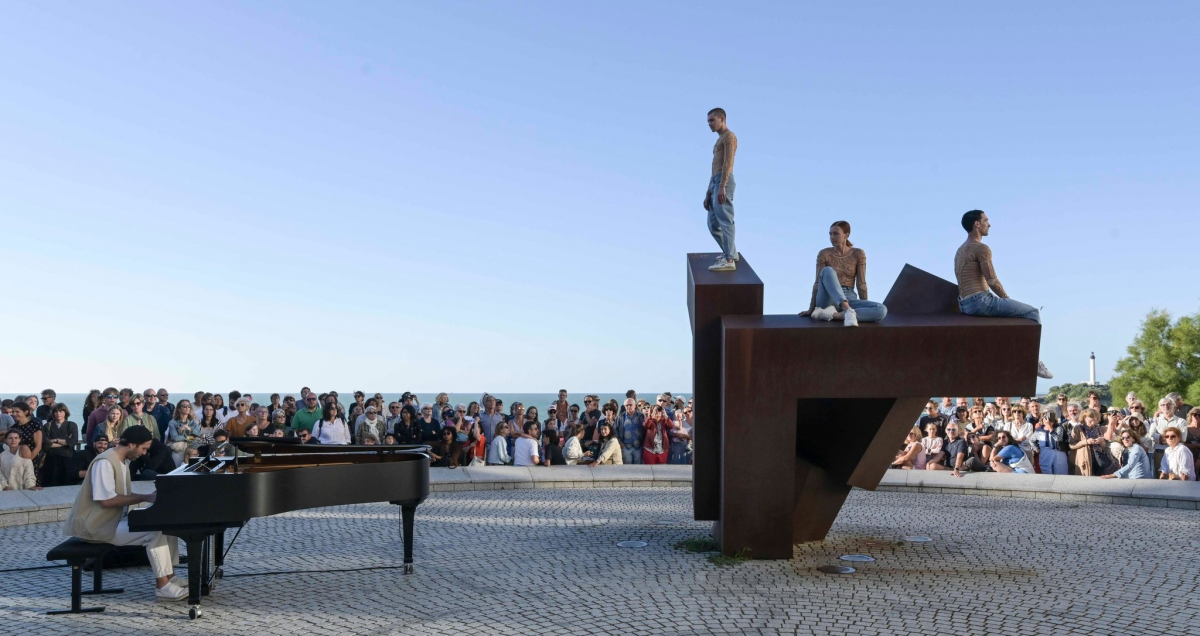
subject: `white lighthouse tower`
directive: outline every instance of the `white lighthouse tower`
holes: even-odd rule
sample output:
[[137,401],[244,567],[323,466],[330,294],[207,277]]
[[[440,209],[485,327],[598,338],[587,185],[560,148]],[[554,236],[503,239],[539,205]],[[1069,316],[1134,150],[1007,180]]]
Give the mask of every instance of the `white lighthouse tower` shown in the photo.
[[1089,381],[1089,385],[1094,386],[1096,385],[1096,358],[1094,352],[1092,352],[1090,358],[1090,366]]

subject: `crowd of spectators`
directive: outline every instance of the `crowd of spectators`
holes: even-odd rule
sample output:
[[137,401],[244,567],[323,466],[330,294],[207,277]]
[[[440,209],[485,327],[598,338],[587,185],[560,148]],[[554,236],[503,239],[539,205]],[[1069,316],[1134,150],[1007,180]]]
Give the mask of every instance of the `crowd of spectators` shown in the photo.
[[1065,394],[1057,394],[1053,404],[1044,404],[1035,399],[998,397],[989,402],[982,398],[942,398],[941,403],[932,399],[893,460],[892,468],[923,470],[949,470],[955,477],[970,472],[1032,473],[1105,477],[1197,481],[1196,464],[1200,454],[1200,409],[1186,404],[1178,393],[1171,393],[1159,400],[1154,415],[1148,415],[1146,406],[1133,392],[1126,396],[1127,407],[1119,409],[1103,405],[1097,392],[1089,392],[1086,404],[1070,401]]
[[585,395],[582,406],[570,402],[567,390],[561,390],[542,418],[536,406],[513,402],[505,411],[503,400],[485,393],[477,403],[451,405],[445,392],[424,403],[411,391],[384,405],[383,395],[355,391],[351,402],[343,403],[336,391],[318,394],[306,387],[296,396],[273,394],[261,403],[235,390],[227,394],[200,392],[172,403],[167,389],[141,391],[111,388],[89,392],[78,424],[53,390],[43,391],[40,397],[20,396],[0,402],[0,432],[6,446],[0,456],[0,489],[15,490],[80,483],[91,461],[128,428],[142,425],[153,437],[150,451],[129,466],[134,479],[149,479],[178,467],[190,458],[220,450],[232,438],[280,438],[304,444],[428,445],[432,466],[496,465],[524,466],[634,464],[690,464],[692,455],[692,403],[663,392],[650,403],[629,390],[623,404],[611,399],[603,405],[597,395]]

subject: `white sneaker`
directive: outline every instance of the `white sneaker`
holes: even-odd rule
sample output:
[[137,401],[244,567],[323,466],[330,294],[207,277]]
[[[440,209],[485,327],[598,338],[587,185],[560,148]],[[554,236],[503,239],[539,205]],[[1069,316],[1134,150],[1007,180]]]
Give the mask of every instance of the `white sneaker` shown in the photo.
[[156,589],[155,595],[156,601],[169,602],[174,602],[186,600],[189,594],[188,590],[180,587],[172,582],[168,582],[164,587]]
[[816,308],[811,311],[810,316],[811,320],[828,320],[825,316],[825,308]]
[[1038,366],[1037,376],[1041,378],[1048,379],[1052,379],[1054,376],[1048,369],[1042,361],[1039,361]]
[[852,308],[850,308],[843,312],[844,326],[851,327],[855,327],[859,326],[856,313]]
[[711,271],[731,271],[736,270],[736,264],[733,262],[721,257],[712,265],[708,269]]
[[740,253],[736,253],[732,260],[735,262],[739,262],[740,260]]
[[189,588],[189,583],[188,579],[182,579],[177,576],[173,575],[169,581],[169,583],[172,583],[184,589]]
[[837,308],[834,306],[827,306],[823,311],[822,317],[821,319],[825,321],[833,321],[834,316],[837,312]]

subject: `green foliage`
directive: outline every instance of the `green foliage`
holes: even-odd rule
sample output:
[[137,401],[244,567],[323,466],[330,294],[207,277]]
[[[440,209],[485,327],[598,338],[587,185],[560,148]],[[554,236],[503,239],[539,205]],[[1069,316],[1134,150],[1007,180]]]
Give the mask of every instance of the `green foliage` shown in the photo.
[[673,546],[677,549],[683,550],[694,553],[709,552],[719,551],[719,547],[713,539],[706,537],[702,538],[692,538],[679,541]]
[[1169,314],[1160,310],[1152,310],[1141,325],[1141,331],[1127,349],[1128,355],[1118,361],[1111,383],[1112,392],[1123,406],[1128,391],[1135,392],[1151,413],[1155,411],[1157,401],[1170,392],[1177,392],[1184,396],[1185,401],[1192,404],[1200,403],[1200,313],[1183,317],[1173,323]]
[[1095,391],[1099,394],[1102,405],[1112,405],[1112,394],[1109,385],[1090,385],[1086,383],[1073,384],[1068,383],[1061,385],[1051,387],[1047,393],[1048,403],[1054,404],[1054,400],[1058,393],[1065,393],[1068,397],[1068,401],[1076,401],[1085,404],[1089,392]]
[[749,559],[749,550],[744,548],[733,555],[729,556],[720,553],[708,555],[707,560],[718,567],[736,565],[744,562]]

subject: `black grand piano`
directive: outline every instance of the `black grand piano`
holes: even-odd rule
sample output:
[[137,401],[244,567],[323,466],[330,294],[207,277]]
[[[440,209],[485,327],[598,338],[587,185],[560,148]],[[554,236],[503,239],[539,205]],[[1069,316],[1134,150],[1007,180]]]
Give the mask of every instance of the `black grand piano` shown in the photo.
[[384,501],[399,505],[404,552],[403,567],[405,575],[413,572],[413,527],[416,506],[425,500],[430,492],[428,446],[415,445],[311,445],[260,438],[234,438],[219,451],[197,459],[155,479],[157,497],[153,505],[127,513],[130,531],[158,531],[181,538],[187,545],[190,617],[200,617],[200,595],[208,595],[215,579],[222,576],[224,530],[241,527],[250,519],[310,508]]

